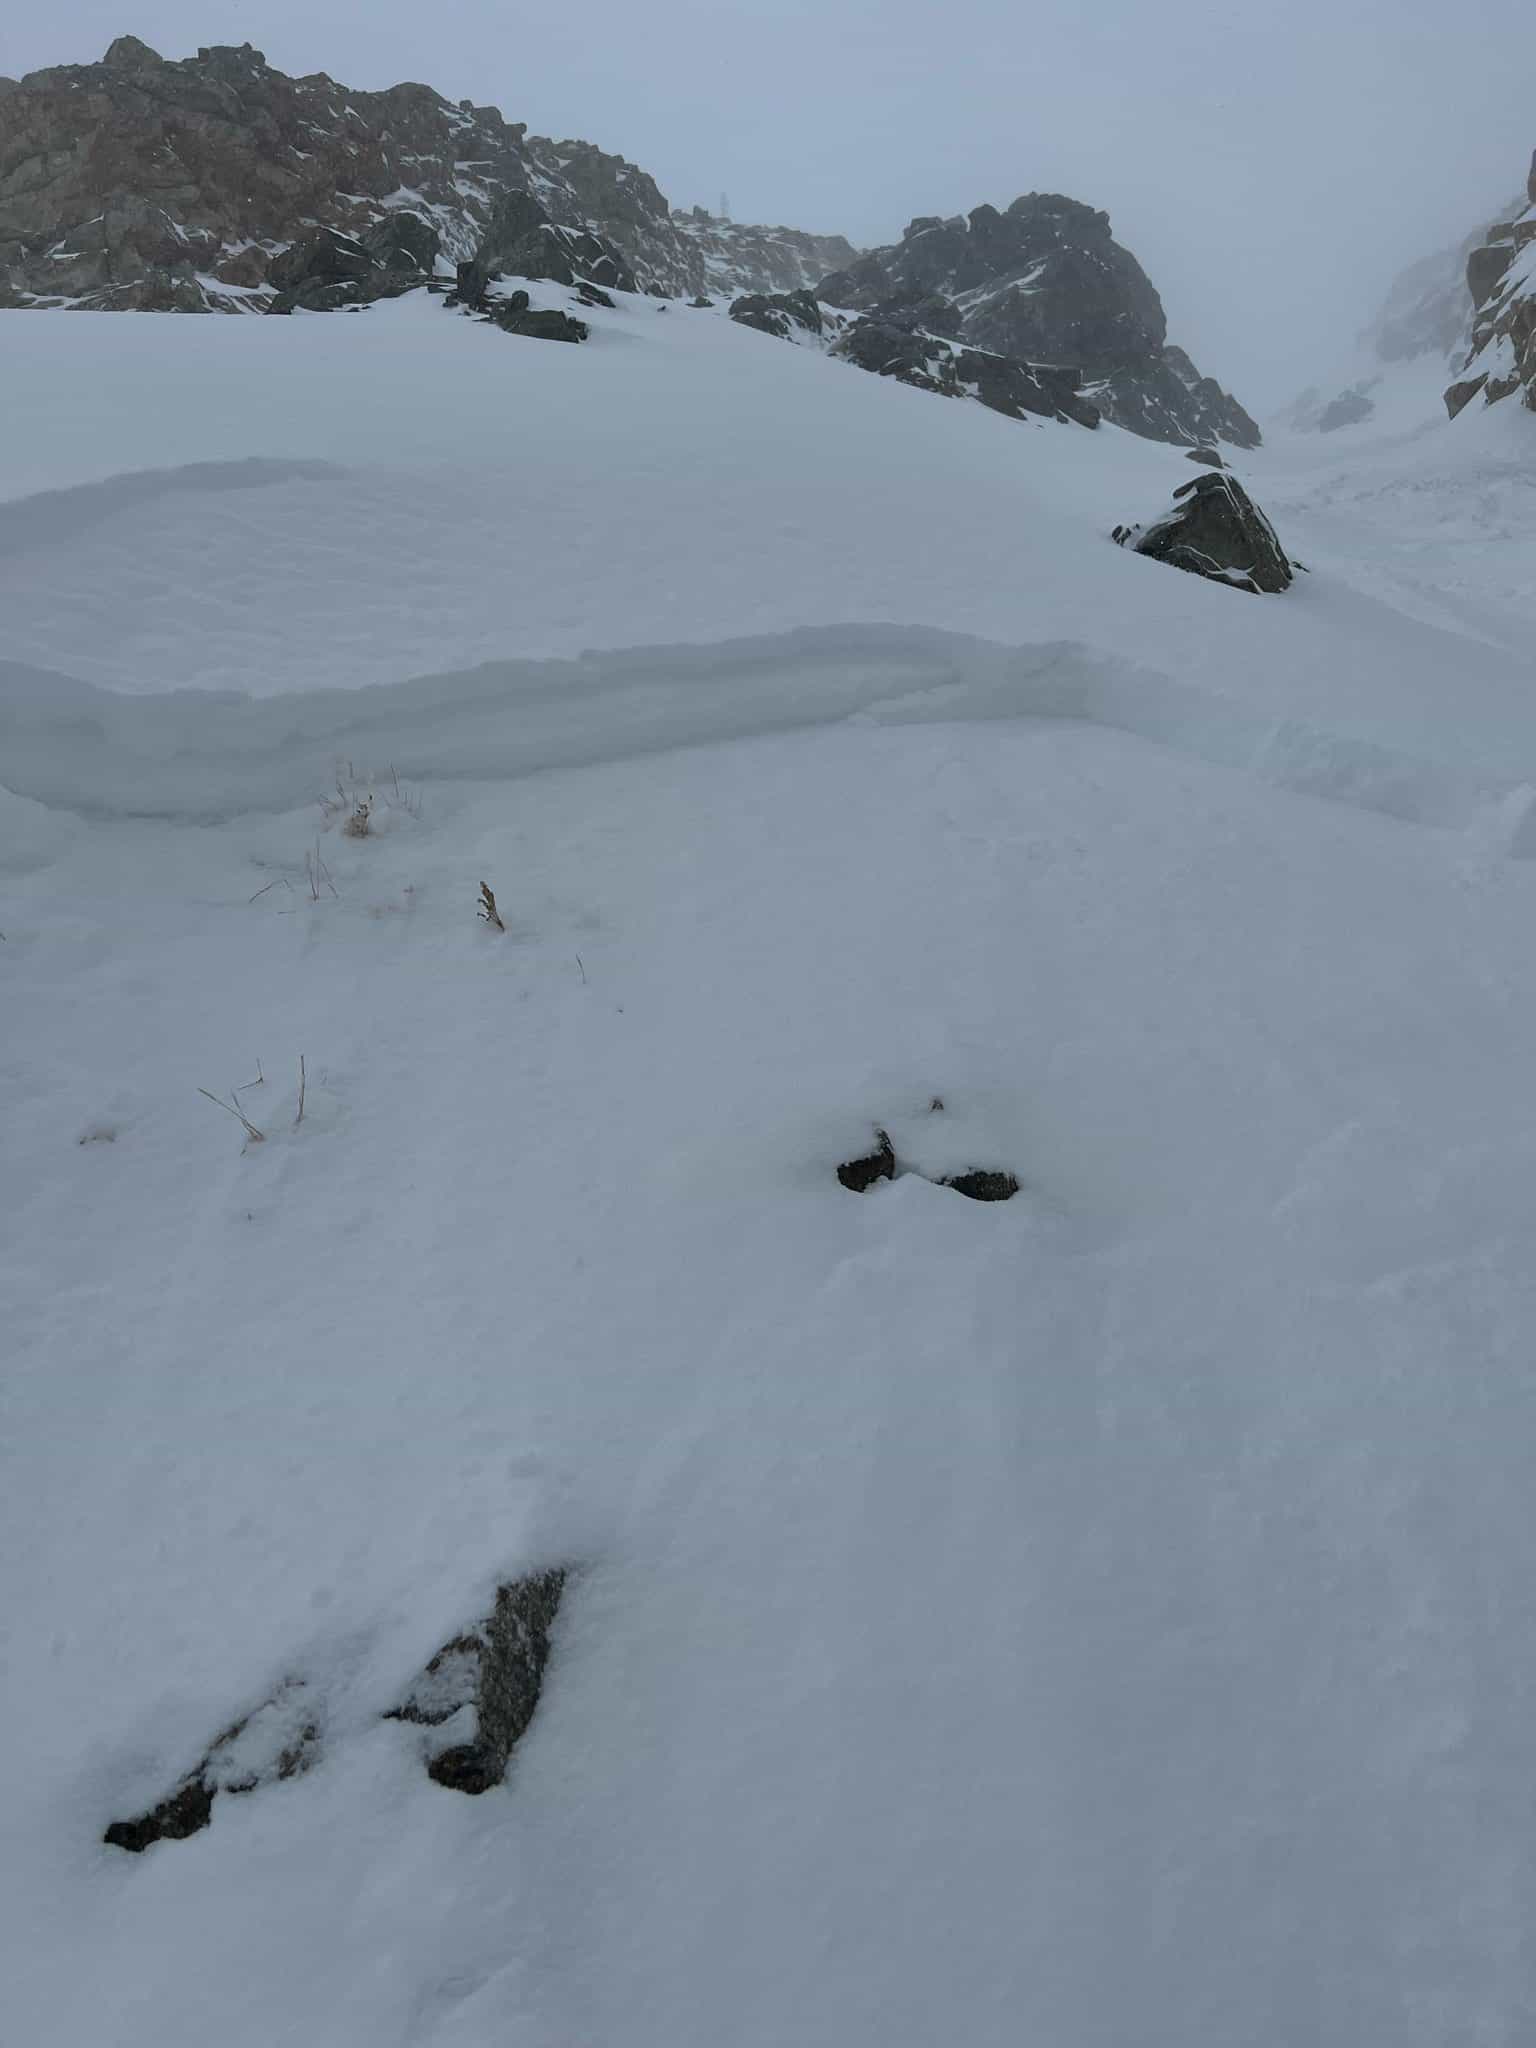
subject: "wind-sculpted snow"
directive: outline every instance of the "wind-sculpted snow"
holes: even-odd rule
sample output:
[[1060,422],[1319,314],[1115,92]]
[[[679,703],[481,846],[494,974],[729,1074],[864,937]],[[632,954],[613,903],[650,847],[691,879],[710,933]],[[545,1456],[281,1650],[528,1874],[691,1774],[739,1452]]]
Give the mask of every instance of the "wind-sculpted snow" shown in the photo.
[[503,662],[360,691],[334,691],[252,700],[228,694],[125,698],[25,665],[0,662],[0,744],[8,787],[19,796],[100,818],[156,818],[206,824],[237,812],[282,812],[327,787],[338,759],[361,765],[363,779],[513,779],[677,749],[847,723],[891,725],[1053,720],[1127,733],[1312,796],[1422,824],[1497,833],[1504,818],[1513,851],[1533,852],[1523,820],[1536,778],[1494,777],[1261,711],[1073,642],[1012,649],[929,628],[815,628],[749,641],[617,651],[573,661]]
[[[1295,439],[1237,468],[1306,568],[1282,600],[1241,597],[1114,547],[1110,527],[1193,473],[1177,449],[958,406],[685,306],[592,308],[590,342],[560,350],[448,314],[421,295],[348,316],[259,321],[0,315],[0,373],[27,396],[5,450],[0,596],[0,1712],[5,2031],[28,2048],[738,2048],[1526,2046],[1536,1997],[1533,1718],[1536,1130],[1527,1114],[1536,994],[1536,617],[1520,407]],[[505,1588],[574,1565],[506,1778],[468,1799],[422,1767],[468,1741],[464,1658]],[[210,1796],[157,1841],[138,1825],[211,1765]],[[881,1133],[892,1172],[855,1194],[838,1177]],[[965,1201],[948,1183],[980,1169],[1018,1179],[1008,1201]]]
[[173,468],[119,474],[97,483],[0,501],[0,558],[65,544],[97,523],[122,516],[137,516],[156,499],[170,494],[198,494],[259,489],[294,480],[337,479],[342,473],[333,465],[321,461],[279,460],[249,457],[237,461],[198,463]]
[[[481,783],[429,777],[376,837],[349,842],[311,806],[217,823],[72,819],[3,897],[7,1485],[0,1492],[6,1629],[4,1878],[10,2027],[34,2048],[254,2048],[310,2036],[337,2048],[490,2048],[509,2039],[693,2048],[835,2039],[840,2048],[1251,2037],[1440,2048],[1460,2030],[1518,2048],[1533,1984],[1521,1931],[1536,1869],[1521,1793],[1532,1766],[1531,1282],[1521,1218],[1536,1208],[1536,1144],[1520,1113],[1535,996],[1533,871],[1114,732],[1055,719],[954,720],[954,656],[904,663],[885,647],[885,709],[835,726]],[[470,1801],[427,1778],[418,1728],[382,1717],[506,1580],[565,1556],[586,1560],[507,1785]],[[109,1821],[147,1811],[230,1724],[298,1674],[325,1747],[313,1769],[215,1803],[207,1829],[133,1857],[100,1842]],[[921,1168],[855,1197],[835,1177],[879,1124]],[[1008,1203],[965,1202],[924,1174],[1005,1165],[1023,1184]],[[239,1085],[260,1145],[196,1093]],[[304,856],[318,839],[337,894],[309,895]],[[497,889],[505,934],[474,919],[480,877]],[[812,697],[838,665],[798,659]]]

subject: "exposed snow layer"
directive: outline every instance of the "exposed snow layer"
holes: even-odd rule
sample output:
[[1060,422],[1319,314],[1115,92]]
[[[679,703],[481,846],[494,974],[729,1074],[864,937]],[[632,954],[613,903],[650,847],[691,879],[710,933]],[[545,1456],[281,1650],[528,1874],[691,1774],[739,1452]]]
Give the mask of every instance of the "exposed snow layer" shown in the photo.
[[[1014,425],[681,308],[626,302],[582,349],[524,342],[409,300],[364,315],[252,322],[0,315],[0,373],[35,396],[0,505],[0,1298],[3,1302],[6,2030],[30,2048],[502,2048],[932,2048],[936,2042],[1519,2048],[1536,2018],[1535,1634],[1536,1127],[1527,1116],[1536,947],[1536,759],[1525,415],[1269,450],[1243,473],[1311,573],[1284,599],[1247,598],[1114,549],[1104,531],[1194,474],[1176,453],[1113,432]],[[472,1800],[428,1781],[413,1728],[378,1716],[508,1573],[575,1561],[543,1701],[505,1787]],[[306,1680],[322,1754],[309,1775],[218,1802],[206,1833],[131,1856],[100,1844],[288,1678]],[[879,1122],[912,1172],[859,1197],[834,1178]],[[1016,1170],[1018,1199],[973,1205],[928,1178],[973,1165]],[[378,801],[362,841],[315,802],[337,778]],[[196,1092],[250,1082],[258,1145]],[[505,936],[474,920],[480,879],[497,890]]]

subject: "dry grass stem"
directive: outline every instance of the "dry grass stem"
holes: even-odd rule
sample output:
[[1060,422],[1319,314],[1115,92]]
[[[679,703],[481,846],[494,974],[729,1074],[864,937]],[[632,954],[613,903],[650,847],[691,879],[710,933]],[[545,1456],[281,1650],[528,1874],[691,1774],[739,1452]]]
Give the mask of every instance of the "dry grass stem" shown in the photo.
[[481,899],[477,913],[482,919],[504,934],[506,928],[498,911],[494,894],[483,880],[480,886]]
[[249,1143],[264,1142],[265,1133],[255,1126],[239,1108],[234,1100],[227,1102],[206,1089],[199,1087],[198,1092],[239,1120],[246,1131]]

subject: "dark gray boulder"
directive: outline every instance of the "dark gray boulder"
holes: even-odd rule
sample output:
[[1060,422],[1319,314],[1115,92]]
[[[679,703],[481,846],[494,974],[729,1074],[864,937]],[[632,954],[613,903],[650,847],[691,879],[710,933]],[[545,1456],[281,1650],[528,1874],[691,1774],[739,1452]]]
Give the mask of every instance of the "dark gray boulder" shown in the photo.
[[1121,545],[1166,564],[1254,594],[1284,592],[1293,580],[1293,568],[1266,516],[1230,471],[1205,472],[1175,490],[1176,507],[1149,526],[1117,527],[1112,537]]
[[115,39],[109,46],[102,60],[103,68],[128,72],[140,72],[163,67],[165,60],[141,39],[131,35],[123,35]]
[[493,306],[490,316],[492,322],[505,332],[523,337],[577,343],[588,340],[590,330],[585,323],[562,311],[554,309],[532,310],[525,306],[517,310]]
[[792,339],[796,329],[820,337],[824,326],[820,307],[814,295],[806,290],[782,294],[756,294],[737,298],[729,308],[730,319],[780,339]]

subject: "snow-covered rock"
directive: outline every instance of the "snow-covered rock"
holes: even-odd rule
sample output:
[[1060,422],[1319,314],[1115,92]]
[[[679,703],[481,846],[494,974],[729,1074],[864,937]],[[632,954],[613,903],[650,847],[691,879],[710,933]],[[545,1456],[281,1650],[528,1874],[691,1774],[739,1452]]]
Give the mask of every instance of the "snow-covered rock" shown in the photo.
[[1294,581],[1292,567],[1268,519],[1234,476],[1222,470],[1207,472],[1174,489],[1174,508],[1150,524],[1115,528],[1113,538],[1141,555],[1254,594],[1279,594]]

